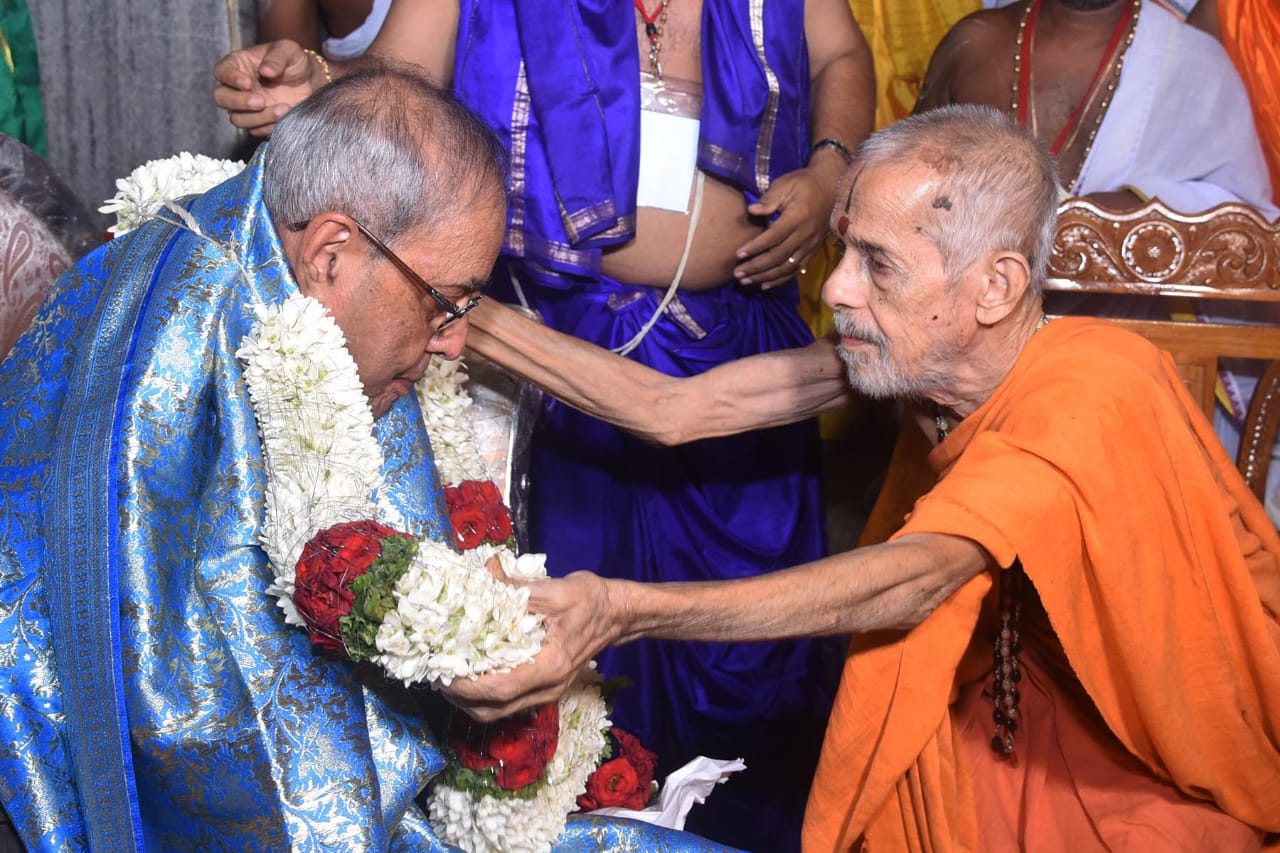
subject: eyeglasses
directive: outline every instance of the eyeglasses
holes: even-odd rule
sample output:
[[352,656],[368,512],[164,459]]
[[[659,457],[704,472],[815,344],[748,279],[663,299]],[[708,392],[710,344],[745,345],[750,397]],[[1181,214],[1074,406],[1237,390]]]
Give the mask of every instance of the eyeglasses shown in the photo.
[[453,323],[463,317],[477,306],[483,300],[483,294],[473,294],[464,305],[460,307],[428,283],[365,226],[357,220],[352,218],[358,229],[371,244],[376,248],[402,273],[416,286],[436,302],[439,307],[446,313],[446,317],[436,328],[436,334],[442,332]]

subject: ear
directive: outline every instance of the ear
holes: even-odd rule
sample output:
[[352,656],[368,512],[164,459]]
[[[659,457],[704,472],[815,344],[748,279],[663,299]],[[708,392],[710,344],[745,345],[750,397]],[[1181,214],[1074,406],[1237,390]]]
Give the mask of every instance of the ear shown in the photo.
[[1020,304],[1030,285],[1031,273],[1028,262],[1022,254],[1014,252],[1002,252],[991,255],[982,269],[983,279],[976,299],[976,318],[979,324],[986,326],[994,325],[1004,319]]
[[302,293],[324,301],[334,284],[338,272],[344,265],[359,264],[365,249],[354,237],[356,227],[350,218],[338,212],[324,212],[313,217],[302,231],[294,234],[286,251],[291,267]]

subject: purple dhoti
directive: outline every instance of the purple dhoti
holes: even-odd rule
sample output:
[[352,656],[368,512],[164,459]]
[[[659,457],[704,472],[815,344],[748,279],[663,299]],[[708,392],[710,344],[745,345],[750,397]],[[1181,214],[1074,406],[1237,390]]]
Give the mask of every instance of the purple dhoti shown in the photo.
[[[609,347],[626,344],[653,314],[662,291],[624,285],[600,275],[603,252],[634,238],[640,146],[640,65],[632,7],[609,0],[461,0],[453,80],[458,96],[488,121],[511,154],[509,227],[492,291],[510,300],[508,267],[516,269],[528,302],[557,330]],[[824,544],[816,429],[805,424],[660,450],[550,401],[534,441],[530,529],[533,549],[549,553],[549,570],[560,575],[582,568],[636,580],[725,579],[759,574],[819,558]],[[665,771],[698,754],[746,760],[748,770],[732,778],[691,814],[690,829],[755,852],[799,850],[799,825],[842,657],[839,640],[729,645],[640,642],[607,652],[600,661],[605,674],[630,677],[636,685],[617,696],[614,719],[657,751]],[[809,69],[802,0],[703,0],[700,25],[703,96],[696,162],[702,171],[742,190],[745,200],[757,199],[777,177],[803,167],[809,151]],[[729,284],[707,292],[683,292],[630,357],[673,376],[691,375],[744,356],[805,344],[812,339],[797,314],[795,285],[759,293]]]
[[[547,402],[534,443],[530,516],[532,550],[548,553],[549,571],[559,576],[584,568],[606,576],[645,581],[700,581],[747,577],[820,558],[824,547],[816,427],[810,422],[667,448],[653,446],[556,401]],[[799,825],[842,660],[842,642],[830,639],[776,643],[709,644],[642,640],[605,651],[598,662],[604,675],[625,677],[635,684],[616,695],[614,724],[633,733],[658,753],[663,774],[697,755],[745,759],[748,769],[722,786],[691,814],[689,829],[747,850],[797,850]],[[693,375],[739,357],[805,344],[812,338],[795,311],[795,285],[762,293],[745,292],[732,283],[708,292],[682,294],[630,357],[673,376]],[[626,343],[650,317],[663,292],[604,279],[567,290],[524,283],[525,296],[553,328],[610,348]]]

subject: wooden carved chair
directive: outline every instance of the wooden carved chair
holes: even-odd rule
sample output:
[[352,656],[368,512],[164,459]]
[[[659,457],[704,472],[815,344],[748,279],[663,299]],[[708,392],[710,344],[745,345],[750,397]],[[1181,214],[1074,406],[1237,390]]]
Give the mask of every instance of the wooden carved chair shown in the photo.
[[1266,504],[1269,497],[1265,491],[1268,471],[1280,425],[1280,361],[1272,361],[1254,392],[1243,427],[1237,463],[1246,482],[1255,495]]
[[[1107,212],[1084,199],[1070,199],[1061,206],[1049,267],[1048,292],[1136,296],[1163,301],[1163,316],[1180,316],[1184,319],[1116,320],[1172,354],[1183,380],[1208,417],[1212,417],[1220,358],[1280,360],[1280,325],[1197,322],[1180,310],[1199,300],[1213,299],[1217,314],[1235,307],[1239,316],[1280,316],[1280,223],[1268,223],[1256,210],[1240,204],[1225,204],[1196,215],[1178,214],[1156,201],[1128,213]],[[858,543],[862,545],[883,541],[900,527],[915,500],[934,484],[925,459],[932,445],[913,419],[904,417],[884,485]],[[1244,426],[1237,462],[1252,490],[1261,501],[1280,416],[1280,368],[1272,364],[1255,391]]]
[[[1201,214],[1182,215],[1155,201],[1124,215],[1103,211],[1082,198],[1067,201],[1060,210],[1053,251],[1049,260],[1049,291],[1134,295],[1163,300],[1175,315],[1179,302],[1212,299],[1217,305],[1242,304],[1241,315],[1255,314],[1261,319],[1280,304],[1280,223],[1270,224],[1249,206],[1226,203]],[[1207,414],[1212,414],[1220,358],[1280,359],[1280,330],[1275,325],[1195,322],[1191,319],[1117,320],[1173,354],[1183,381]]]

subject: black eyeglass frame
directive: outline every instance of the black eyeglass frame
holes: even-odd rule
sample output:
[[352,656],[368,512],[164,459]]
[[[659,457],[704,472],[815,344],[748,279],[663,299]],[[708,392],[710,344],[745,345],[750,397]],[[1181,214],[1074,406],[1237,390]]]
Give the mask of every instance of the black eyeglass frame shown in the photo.
[[472,310],[482,301],[484,294],[474,293],[461,308],[425,280],[362,223],[354,218],[350,217],[363,236],[376,248],[407,278],[416,286],[437,303],[447,316],[436,328],[437,335]]

